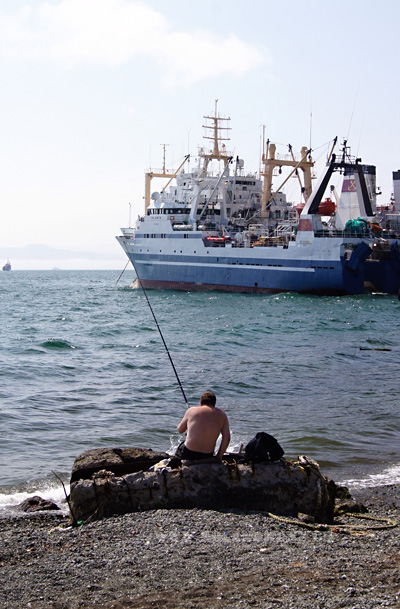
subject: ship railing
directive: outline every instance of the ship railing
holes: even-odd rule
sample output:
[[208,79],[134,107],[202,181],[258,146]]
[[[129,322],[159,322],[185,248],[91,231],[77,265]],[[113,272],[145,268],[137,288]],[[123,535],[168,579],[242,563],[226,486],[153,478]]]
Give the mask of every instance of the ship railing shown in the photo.
[[400,239],[400,233],[396,231],[392,231],[384,229],[380,232],[376,232],[372,229],[362,231],[360,230],[326,228],[313,231],[316,238],[369,238],[374,240],[377,239]]
[[289,239],[288,239],[287,235],[276,235],[278,236],[273,236],[261,238],[257,241],[252,244],[252,247],[275,247],[282,246],[286,245]]
[[371,230],[364,231],[337,229],[331,228],[322,229],[316,230],[314,232],[315,237],[320,238],[336,238],[359,237],[371,237]]

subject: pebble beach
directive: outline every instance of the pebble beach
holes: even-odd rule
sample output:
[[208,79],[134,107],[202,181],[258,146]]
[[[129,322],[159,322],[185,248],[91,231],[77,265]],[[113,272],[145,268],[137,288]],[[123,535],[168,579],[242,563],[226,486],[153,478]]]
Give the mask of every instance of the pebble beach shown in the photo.
[[[6,609],[120,609],[181,608],[244,609],[249,608],[278,609],[335,609],[342,607],[351,609],[400,608],[400,527],[391,527],[387,521],[356,519],[346,515],[335,520],[335,525],[321,529],[305,528],[305,524],[278,520],[263,513],[195,510],[158,510],[113,517],[73,528],[66,514],[53,511],[0,519],[0,572],[2,584],[0,591],[0,607]],[[399,484],[359,490],[351,494],[369,510],[366,515],[400,522]]]

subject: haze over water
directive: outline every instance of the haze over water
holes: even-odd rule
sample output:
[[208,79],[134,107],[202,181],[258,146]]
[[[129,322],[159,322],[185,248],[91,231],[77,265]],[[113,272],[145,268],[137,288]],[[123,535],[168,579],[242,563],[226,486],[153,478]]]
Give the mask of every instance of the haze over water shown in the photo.
[[[293,294],[259,295],[149,291],[148,295],[190,404],[195,406],[202,392],[209,388],[217,392],[217,404],[228,412],[232,433],[231,450],[248,441],[259,431],[268,431],[278,439],[290,459],[304,453],[318,461],[324,474],[351,487],[400,481],[400,416],[398,403],[400,339],[399,328],[400,303],[396,297],[376,294],[350,297],[322,297]],[[180,439],[175,427],[185,411],[184,400],[143,293],[129,288],[134,274],[126,272],[117,285],[118,271],[15,271],[0,274],[0,302],[2,326],[0,382],[0,508],[36,491],[47,497],[61,492],[53,470],[67,482],[75,457],[89,448],[137,446],[172,451]]]

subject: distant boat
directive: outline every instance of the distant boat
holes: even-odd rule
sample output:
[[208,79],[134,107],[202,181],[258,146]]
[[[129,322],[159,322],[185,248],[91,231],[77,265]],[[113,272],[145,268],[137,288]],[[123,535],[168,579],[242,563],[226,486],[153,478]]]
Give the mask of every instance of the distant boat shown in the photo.
[[8,259],[6,263],[2,268],[2,270],[5,271],[11,271],[11,265]]

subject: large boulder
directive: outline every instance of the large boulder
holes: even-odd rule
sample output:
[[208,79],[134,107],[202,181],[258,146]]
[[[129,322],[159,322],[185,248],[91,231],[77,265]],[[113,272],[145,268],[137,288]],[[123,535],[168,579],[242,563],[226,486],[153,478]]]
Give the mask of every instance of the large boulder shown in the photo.
[[103,469],[113,473],[118,476],[141,471],[146,470],[160,461],[169,457],[168,453],[133,447],[132,447],[130,448],[108,448],[92,449],[84,452],[76,458],[72,470],[70,483],[72,483],[78,480],[86,479],[90,479],[93,474]]
[[231,459],[231,463],[218,461],[182,464],[176,469],[164,464],[151,471],[145,470],[119,475],[107,468],[98,469],[90,478],[77,479],[77,469],[70,488],[70,508],[75,521],[86,521],[114,515],[153,509],[187,508],[260,510],[286,516],[296,516],[300,513],[309,515],[315,522],[332,523],[335,497],[335,484],[324,477],[313,460],[303,457],[295,462],[282,459],[274,462],[258,463],[239,463]]

